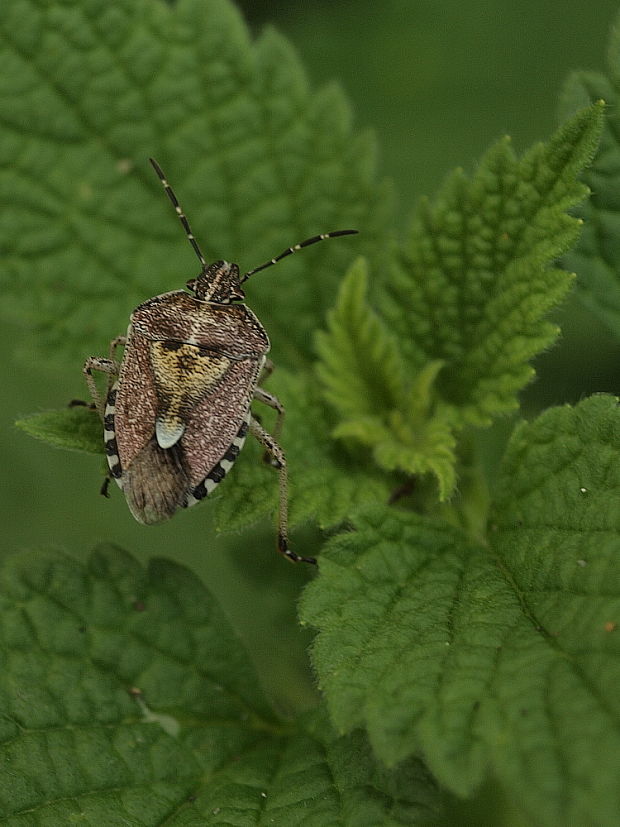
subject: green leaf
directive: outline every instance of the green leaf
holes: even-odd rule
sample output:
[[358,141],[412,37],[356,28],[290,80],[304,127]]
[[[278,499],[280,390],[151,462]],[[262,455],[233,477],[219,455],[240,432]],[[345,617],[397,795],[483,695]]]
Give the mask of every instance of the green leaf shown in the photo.
[[612,30],[608,54],[608,76],[594,72],[578,71],[568,77],[563,94],[560,110],[564,117],[590,102],[603,99],[606,103],[604,127],[599,150],[591,167],[583,172],[582,179],[592,191],[591,198],[580,207],[578,214],[584,221],[584,228],[578,245],[565,256],[565,265],[577,271],[578,277],[576,288],[580,299],[604,321],[614,333],[620,336],[620,208],[617,195],[620,189],[620,114],[617,109],[620,99],[620,18]]
[[516,394],[534,375],[529,360],[553,342],[559,330],[543,318],[565,295],[573,276],[549,265],[575,242],[581,224],[565,212],[584,198],[589,190],[575,179],[595,151],[602,124],[602,104],[598,104],[575,115],[547,143],[535,145],[519,160],[506,137],[489,151],[470,180],[458,169],[447,181],[433,202],[422,200],[415,214],[407,247],[392,272],[390,300],[385,303],[386,314],[402,348],[409,347],[412,364],[438,359],[446,363],[437,380],[437,391],[462,422],[487,425],[494,416],[517,408]]
[[106,351],[109,340],[125,330],[131,309],[156,294],[183,287],[199,265],[147,159],[154,155],[165,169],[208,259],[237,261],[246,271],[314,233],[350,227],[362,230],[361,240],[338,239],[304,251],[268,273],[257,275],[249,286],[249,301],[269,328],[276,352],[290,361],[309,353],[310,334],[323,319],[339,277],[355,251],[374,249],[379,256],[392,198],[376,180],[374,138],[353,131],[349,106],[338,86],[311,91],[295,52],[283,37],[268,29],[255,43],[229,0],[123,0],[102,6],[100,0],[68,0],[63,3],[24,0],[0,4],[0,59],[3,69],[0,84],[0,187],[6,206],[0,217],[2,310],[28,328],[48,358],[64,354],[76,359]]
[[359,259],[350,269],[341,286],[335,306],[328,314],[327,331],[318,333],[315,341],[320,361],[316,367],[326,400],[334,409],[340,420],[332,432],[335,437],[355,440],[372,449],[374,461],[384,470],[418,474],[433,473],[437,479],[440,499],[445,500],[452,492],[456,483],[454,450],[455,439],[445,410],[437,409],[434,404],[434,382],[443,365],[441,361],[430,362],[413,376],[399,349],[398,342],[368,304],[367,295],[368,272],[365,260]]
[[103,432],[101,420],[95,410],[84,406],[80,406],[31,414],[15,422],[17,426],[31,436],[46,442],[56,447],[93,453],[103,453]]
[[[327,767],[332,775],[327,786],[339,790],[341,820],[334,823],[354,826],[361,825],[390,825],[403,824],[414,825],[426,823],[431,817],[433,825],[442,805],[436,786],[421,762],[416,759],[409,759],[393,769],[389,769],[375,759],[365,734],[360,729],[348,736],[336,736],[329,720],[326,709],[323,705],[302,719],[304,728],[321,747],[325,754],[319,757],[322,772]],[[320,827],[330,822],[329,818],[336,808],[329,801],[329,806],[324,809],[324,821],[317,817],[315,823]],[[308,743],[310,754],[317,752],[316,745]],[[300,813],[300,823],[306,823]]]
[[102,546],[85,566],[60,554],[29,554],[11,557],[0,570],[0,648],[3,664],[0,679],[0,817],[13,825],[67,824],[76,821],[91,824],[173,824],[378,825],[412,824],[438,812],[438,792],[421,764],[413,759],[392,773],[375,763],[364,735],[336,736],[321,710],[295,724],[278,721],[265,702],[249,660],[212,598],[189,570],[162,560],[152,562],[146,572],[127,554],[112,546]]
[[536,824],[616,824],[620,801],[617,771],[620,764],[620,640],[617,629],[620,619],[620,410],[615,398],[598,395],[574,407],[553,408],[534,422],[517,427],[506,456],[487,547],[473,545],[460,532],[416,515],[376,506],[354,519],[355,530],[332,539],[320,559],[320,577],[307,587],[302,605],[302,619],[319,630],[312,656],[336,727],[344,731],[365,725],[377,754],[391,764],[419,751],[441,783],[459,795],[470,795],[491,768]]

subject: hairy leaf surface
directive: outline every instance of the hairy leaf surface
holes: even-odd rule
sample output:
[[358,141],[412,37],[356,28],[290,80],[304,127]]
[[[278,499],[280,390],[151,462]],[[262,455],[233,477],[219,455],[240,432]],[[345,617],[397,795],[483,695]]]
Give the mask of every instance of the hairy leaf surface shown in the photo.
[[334,538],[320,560],[320,577],[306,588],[301,618],[320,630],[312,654],[333,720],[343,731],[365,725],[378,755],[391,764],[420,749],[440,781],[461,796],[472,792],[491,767],[536,823],[615,824],[620,805],[617,771],[620,764],[620,706],[616,689],[620,678],[620,567],[620,410],[615,398],[602,396],[550,411],[516,430],[507,453],[487,547],[472,544],[462,533],[414,514],[377,507],[359,514],[351,532]]
[[390,825],[420,823],[438,810],[437,790],[419,761],[409,761],[393,773],[375,762],[364,734],[337,737],[321,710],[298,723],[280,722],[267,706],[249,660],[212,598],[188,570],[165,561],[154,561],[146,571],[129,555],[112,546],[101,546],[86,566],[58,554],[30,554],[11,557],[0,570],[0,644],[3,666],[0,676],[0,817],[12,824],[159,824],[316,825]]

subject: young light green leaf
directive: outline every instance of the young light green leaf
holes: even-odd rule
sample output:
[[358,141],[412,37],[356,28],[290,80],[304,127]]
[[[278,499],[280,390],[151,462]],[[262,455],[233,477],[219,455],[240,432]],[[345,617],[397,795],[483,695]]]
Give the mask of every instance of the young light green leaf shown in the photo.
[[399,406],[402,399],[406,367],[399,352],[398,343],[370,307],[367,300],[368,266],[364,259],[358,258],[348,271],[340,287],[335,305],[327,315],[327,332],[321,331],[316,334],[316,348],[320,358],[316,369],[323,386],[325,397],[342,419],[374,415],[379,411]]
[[616,689],[620,678],[620,565],[620,409],[615,398],[599,396],[572,407],[554,409],[516,430],[506,457],[487,548],[472,544],[459,532],[416,515],[376,506],[354,519],[355,531],[334,538],[320,560],[320,577],[306,588],[301,618],[319,629],[312,656],[335,724],[344,731],[365,725],[377,754],[391,764],[420,750],[439,781],[461,796],[472,792],[491,768],[534,823],[615,825],[620,807],[620,706]]
[[31,436],[46,442],[56,447],[93,453],[103,453],[102,426],[101,421],[96,411],[88,407],[82,406],[74,407],[31,414],[15,422],[16,426],[23,430]]
[[428,473],[435,474],[441,501],[450,496],[456,483],[454,450],[455,440],[446,410],[435,407],[434,382],[443,365],[441,361],[428,362],[419,372],[412,371],[403,358],[396,339],[369,305],[367,298],[368,269],[364,260],[359,259],[350,269],[341,286],[335,306],[328,314],[326,331],[317,333],[316,346],[320,360],[316,367],[325,398],[335,410],[340,420],[331,433],[338,438],[353,439],[370,448],[375,462],[385,470],[419,475]]
[[592,190],[591,198],[580,207],[578,214],[584,219],[584,229],[578,244],[565,257],[566,266],[575,270],[578,275],[576,288],[581,300],[601,318],[616,334],[620,335],[620,209],[617,195],[620,190],[620,116],[618,109],[620,97],[620,17],[612,30],[608,54],[608,76],[594,72],[578,71],[568,77],[561,102],[560,113],[569,117],[577,108],[601,99],[606,102],[604,127],[599,150],[591,167],[583,172],[582,179]]
[[353,132],[348,104],[336,86],[312,92],[295,53],[284,39],[269,29],[254,43],[230,0],[181,0],[172,4],[147,0],[120,0],[103,8],[98,0],[40,2],[0,3],[0,58],[3,69],[0,84],[0,184],[9,204],[0,217],[2,308],[35,333],[48,358],[64,351],[76,359],[106,351],[109,340],[124,331],[132,307],[156,294],[181,287],[198,271],[197,261],[146,159],[152,155],[160,161],[176,190],[207,259],[237,261],[247,270],[271,258],[283,249],[318,232],[350,227],[364,231],[359,240],[341,239],[319,245],[288,260],[275,271],[256,276],[249,288],[251,304],[269,327],[276,353],[291,360],[309,351],[310,333],[321,323],[341,273],[354,252],[374,248],[379,255],[392,197],[376,180],[373,138]]
[[321,712],[299,723],[281,723],[267,706],[248,658],[206,590],[186,568],[155,560],[145,572],[133,558],[116,548],[103,545],[86,566],[58,554],[13,555],[0,569],[0,648],[3,666],[0,676],[0,817],[10,824],[169,824],[308,825],[343,824],[384,825],[407,824],[437,811],[438,791],[421,764],[415,760],[393,772],[385,771],[374,761],[364,736],[336,736]]
[[586,197],[587,188],[576,179],[595,151],[602,124],[602,105],[597,104],[572,117],[546,144],[537,144],[518,160],[506,137],[490,150],[471,179],[458,170],[448,180],[433,202],[421,201],[414,217],[407,247],[393,273],[385,309],[392,328],[400,333],[400,346],[411,349],[414,365],[419,363],[421,351],[428,360],[444,360],[445,366],[437,380],[437,391],[462,422],[487,425],[495,415],[517,408],[516,394],[534,374],[528,360],[554,341],[558,330],[543,317],[565,296],[573,276],[549,265],[576,241],[580,223],[565,212]]

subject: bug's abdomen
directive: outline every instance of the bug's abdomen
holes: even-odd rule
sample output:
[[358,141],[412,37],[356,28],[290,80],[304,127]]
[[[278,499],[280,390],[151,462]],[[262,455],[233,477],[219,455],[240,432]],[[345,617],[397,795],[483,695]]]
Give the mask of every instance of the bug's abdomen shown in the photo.
[[106,456],[111,477],[115,479],[118,485],[122,488],[122,467],[120,461],[119,450],[116,437],[115,422],[116,402],[118,382],[113,384],[107,396],[104,412],[104,443]]
[[190,491],[186,504],[187,507],[194,505],[199,502],[211,493],[224,478],[228,472],[232,467],[244,444],[249,427],[251,416],[250,411],[248,411],[237,433],[223,457],[219,460],[202,481]]

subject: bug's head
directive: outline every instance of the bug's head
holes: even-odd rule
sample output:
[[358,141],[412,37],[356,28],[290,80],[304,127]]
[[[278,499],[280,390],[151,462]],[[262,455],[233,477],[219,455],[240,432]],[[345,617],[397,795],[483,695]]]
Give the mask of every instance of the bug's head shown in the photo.
[[226,304],[236,301],[241,301],[246,297],[240,285],[240,273],[239,268],[236,264],[223,261],[218,261],[211,264],[200,273],[198,277],[187,282],[187,287],[194,292],[196,298],[203,301]]
[[235,301],[242,301],[246,297],[240,285],[253,275],[277,263],[284,258],[306,247],[327,239],[348,235],[357,234],[357,230],[347,229],[318,234],[286,249],[280,254],[247,272],[241,278],[239,269],[236,264],[223,261],[218,261],[208,265],[192,232],[188,221],[160,166],[154,159],[150,158],[150,162],[159,178],[168,197],[172,203],[189,241],[202,267],[200,274],[187,282],[187,288],[194,292],[196,299],[221,304],[229,304]]

